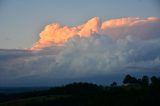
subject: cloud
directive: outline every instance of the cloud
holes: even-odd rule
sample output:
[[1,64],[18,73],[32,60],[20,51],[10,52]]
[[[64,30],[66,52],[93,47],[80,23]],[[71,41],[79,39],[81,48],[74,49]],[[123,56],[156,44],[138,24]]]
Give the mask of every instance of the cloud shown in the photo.
[[60,45],[64,44],[67,40],[77,35],[82,36],[80,37],[85,37],[89,36],[93,33],[96,32],[98,33],[99,22],[99,18],[97,17],[95,17],[84,24],[76,27],[62,26],[61,26],[58,24],[51,24],[46,26],[44,30],[40,33],[40,37],[39,41],[34,44],[32,48],[32,50],[39,49],[52,46],[53,45]]
[[83,37],[89,37],[93,35],[95,33],[112,37],[114,39],[124,38],[129,35],[133,37],[143,39],[154,38],[158,36],[159,36],[160,31],[158,29],[160,26],[160,19],[159,19],[155,17],[149,17],[145,19],[135,18],[128,17],[130,18],[111,19],[103,22],[102,23],[98,17],[94,17],[85,23],[81,25],[73,27],[66,26],[62,26],[58,24],[51,24],[47,25],[44,29],[40,34],[40,39],[33,45],[32,50],[39,49],[41,49],[55,45],[62,45],[66,42],[71,38],[78,35],[78,36]]
[[91,37],[85,38],[81,38],[77,36],[69,40],[65,45],[63,50],[59,55],[57,62],[58,67],[67,67],[67,69],[72,71],[73,76],[78,76],[83,75],[81,76],[99,74],[120,73],[123,71],[126,71],[128,67],[135,66],[144,67],[148,67],[154,69],[159,66],[160,62],[159,61],[160,45],[159,43],[160,39],[148,40],[137,40],[131,39],[128,35],[126,38],[117,40],[116,41],[111,38],[107,36],[99,35],[92,35]]
[[124,74],[132,72],[143,73],[148,73],[152,72],[157,74],[160,70],[159,66],[160,64],[160,37],[159,33],[160,24],[159,19],[154,17],[150,17],[145,19],[136,18],[132,18],[112,19],[107,21],[101,22],[98,17],[96,17],[83,24],[75,27],[63,26],[56,24],[47,25],[40,35],[40,39],[36,42],[30,50],[10,50],[0,49],[0,85],[31,85],[42,85],[56,83],[56,81],[63,81],[76,79],[95,78],[96,76],[100,77],[106,75]]
[[160,19],[159,19],[155,17],[148,17],[147,19],[133,18],[129,18],[115,19],[107,21],[102,24],[102,29],[105,29],[102,32],[102,33],[112,37],[114,39],[124,38],[129,35],[133,38],[138,39],[152,39],[158,37],[159,37],[160,30],[159,32],[158,28],[160,27]]

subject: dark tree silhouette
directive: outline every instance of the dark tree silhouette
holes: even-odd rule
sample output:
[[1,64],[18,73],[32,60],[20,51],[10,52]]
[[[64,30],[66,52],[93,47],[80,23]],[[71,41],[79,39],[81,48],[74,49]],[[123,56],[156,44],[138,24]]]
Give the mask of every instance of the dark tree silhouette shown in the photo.
[[160,78],[158,78],[154,76],[152,77],[151,78],[151,86],[152,90],[157,91],[159,92],[159,96],[160,94],[160,89],[159,91],[160,87]]
[[142,81],[139,77],[139,79],[137,79],[137,84],[142,85]]
[[148,76],[143,76],[142,79],[142,85],[144,86],[148,86],[149,84],[149,80]]
[[126,75],[123,81],[124,84],[128,84],[130,81],[132,77],[130,75]]
[[151,79],[151,85],[154,85],[158,83],[158,78],[154,76],[152,76]]
[[126,75],[123,81],[124,84],[136,84],[137,83],[137,79],[129,75]]
[[114,81],[110,86],[112,87],[116,87],[117,85],[118,84]]

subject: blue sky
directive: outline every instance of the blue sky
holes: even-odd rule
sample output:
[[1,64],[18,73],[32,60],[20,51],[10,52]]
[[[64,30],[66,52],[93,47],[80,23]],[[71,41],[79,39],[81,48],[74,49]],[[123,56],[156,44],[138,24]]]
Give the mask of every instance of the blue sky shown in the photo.
[[137,17],[145,18],[149,16],[151,16],[160,17],[159,10],[159,4],[158,0],[1,0],[0,3],[0,48],[8,49],[23,48],[29,48],[33,45],[32,44],[36,42],[39,36],[40,31],[41,32],[45,25],[52,23],[60,23],[63,25],[67,25],[71,26],[78,25],[85,22],[86,21],[91,18],[97,16],[101,18],[99,19],[105,20],[114,18],[129,17]]

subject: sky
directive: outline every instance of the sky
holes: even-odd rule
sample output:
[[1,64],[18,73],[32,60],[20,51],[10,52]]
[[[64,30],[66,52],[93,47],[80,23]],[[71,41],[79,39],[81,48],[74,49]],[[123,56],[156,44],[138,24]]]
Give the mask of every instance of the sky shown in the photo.
[[102,84],[108,84],[114,80],[119,82],[126,74],[132,74],[138,77],[145,75],[151,76],[154,75],[160,75],[160,29],[160,18],[159,9],[160,2],[157,0],[101,0],[0,0],[0,86],[54,86],[76,81],[87,81]]
[[87,0],[44,0],[0,0],[0,48],[14,49],[19,48],[23,49],[24,48],[30,48],[34,42],[36,42],[38,38],[39,33],[41,32],[45,25],[52,23],[59,23],[63,25],[67,25],[72,26],[78,25],[96,16],[101,18],[103,20],[115,18],[130,17],[138,17],[145,18],[151,16],[160,17],[159,10],[159,0],[117,0],[91,0],[93,1]]

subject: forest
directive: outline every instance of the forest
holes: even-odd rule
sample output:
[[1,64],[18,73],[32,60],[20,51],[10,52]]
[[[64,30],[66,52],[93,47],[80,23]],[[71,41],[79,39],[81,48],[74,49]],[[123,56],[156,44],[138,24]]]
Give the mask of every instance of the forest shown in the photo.
[[0,106],[160,106],[160,77],[152,76],[153,77],[143,76],[144,77],[138,79],[130,75],[126,75],[123,80],[123,85],[118,85],[114,80],[109,86],[99,85],[95,84],[86,82],[76,82],[62,86],[56,87],[51,87],[50,89],[46,90],[35,91],[19,93],[8,94],[2,93],[0,95]]

